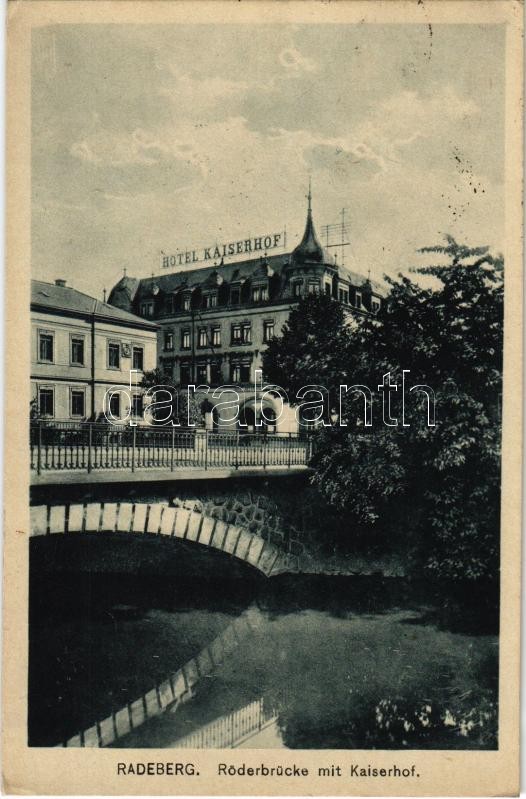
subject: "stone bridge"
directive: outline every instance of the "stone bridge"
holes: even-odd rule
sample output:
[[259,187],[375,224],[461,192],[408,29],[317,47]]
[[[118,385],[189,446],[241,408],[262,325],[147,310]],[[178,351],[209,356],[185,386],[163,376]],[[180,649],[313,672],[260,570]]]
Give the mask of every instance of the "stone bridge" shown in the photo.
[[183,506],[171,507],[166,503],[99,502],[95,503],[60,505],[39,505],[31,507],[31,536],[96,534],[101,535],[121,535],[171,538],[187,541],[222,552],[227,556],[244,562],[267,577],[299,570],[298,557],[259,535],[239,525],[229,523],[220,518]]

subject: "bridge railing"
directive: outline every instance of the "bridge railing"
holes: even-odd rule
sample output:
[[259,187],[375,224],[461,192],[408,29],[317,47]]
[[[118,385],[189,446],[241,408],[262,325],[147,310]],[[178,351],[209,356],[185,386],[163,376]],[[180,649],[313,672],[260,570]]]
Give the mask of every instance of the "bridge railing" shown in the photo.
[[93,423],[39,422],[30,425],[30,469],[38,474],[52,470],[80,470],[88,472],[104,469],[135,470],[156,469],[173,471],[182,467],[192,467],[204,469],[257,467],[263,469],[279,466],[287,468],[307,466],[312,456],[312,440],[295,434],[281,433],[216,432],[197,429],[187,429],[107,425]]

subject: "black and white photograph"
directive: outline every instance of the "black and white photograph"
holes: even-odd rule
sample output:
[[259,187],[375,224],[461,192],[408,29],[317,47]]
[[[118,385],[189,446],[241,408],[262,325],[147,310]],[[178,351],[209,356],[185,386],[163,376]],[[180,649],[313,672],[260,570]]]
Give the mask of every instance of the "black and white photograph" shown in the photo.
[[[240,20],[156,22],[46,22],[32,26],[30,42],[30,248],[28,314],[30,396],[16,423],[29,428],[28,644],[26,746],[31,749],[120,749],[115,777],[149,773],[139,750],[265,750],[254,776],[268,779],[268,793],[280,793],[280,778],[299,777],[284,750],[340,751],[308,776],[346,779],[340,791],[360,793],[360,778],[398,778],[401,792],[419,791],[418,752],[494,752],[502,747],[501,577],[505,306],[508,283],[507,122],[507,25],[497,21],[438,21],[420,0],[410,21],[323,24],[323,3],[312,3],[319,16]],[[199,774],[199,758],[175,751],[154,759],[177,778]],[[247,767],[223,752],[214,773],[215,791]],[[389,769],[376,769],[373,751],[389,750]],[[297,782],[297,792],[324,792]]]

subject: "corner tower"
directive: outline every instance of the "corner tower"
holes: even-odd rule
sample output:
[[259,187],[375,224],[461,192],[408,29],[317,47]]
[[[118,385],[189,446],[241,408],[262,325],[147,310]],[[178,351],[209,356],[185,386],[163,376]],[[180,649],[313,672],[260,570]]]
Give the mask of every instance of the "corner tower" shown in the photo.
[[308,293],[324,293],[336,297],[338,268],[335,260],[328,250],[322,246],[317,236],[313,220],[312,209],[312,197],[311,182],[309,181],[307,216],[304,233],[300,242],[291,253],[289,264],[286,269],[287,283],[286,293],[291,296],[297,298]]

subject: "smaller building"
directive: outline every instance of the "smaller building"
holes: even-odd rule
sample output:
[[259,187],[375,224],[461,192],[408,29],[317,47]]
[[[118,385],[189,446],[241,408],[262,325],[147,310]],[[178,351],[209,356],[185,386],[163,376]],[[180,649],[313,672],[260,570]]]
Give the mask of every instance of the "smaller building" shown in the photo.
[[[64,280],[57,280],[54,284],[32,279],[31,286],[31,393],[34,414],[39,418],[74,421],[95,421],[103,415],[105,394],[111,386],[129,387],[131,368],[138,371],[136,384],[140,385],[142,372],[155,369],[157,362],[157,325],[69,287]],[[142,389],[138,388],[131,395],[131,409],[125,399],[131,393],[117,392],[111,396],[111,413],[114,418],[125,420],[131,416],[142,420],[143,414]]]

